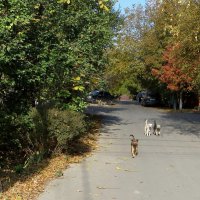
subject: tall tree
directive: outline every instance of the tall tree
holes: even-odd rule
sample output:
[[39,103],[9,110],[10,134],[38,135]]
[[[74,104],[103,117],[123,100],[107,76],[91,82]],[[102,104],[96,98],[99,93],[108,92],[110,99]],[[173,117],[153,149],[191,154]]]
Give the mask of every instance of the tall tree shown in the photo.
[[12,112],[18,110],[19,112],[27,110],[32,102],[35,98],[40,99],[65,99],[67,104],[75,103],[77,98],[81,101],[81,96],[84,96],[84,92],[86,88],[90,87],[92,78],[94,76],[104,68],[105,61],[104,54],[105,49],[111,44],[118,21],[117,13],[112,9],[113,1],[100,1],[96,0],[92,1],[42,1],[39,0],[26,2],[26,0],[9,1],[5,0],[0,2],[0,25],[0,37],[1,47],[0,52],[1,56],[0,60],[1,72],[1,91],[0,98],[4,107]]
[[181,8],[179,11],[178,15],[179,19],[177,29],[177,33],[174,38],[175,38],[175,42],[179,44],[179,48],[174,49],[174,54],[176,55],[177,59],[177,64],[180,64],[180,67],[189,71],[190,71],[190,76],[191,76],[193,80],[193,84],[199,91],[200,87],[200,76],[199,78],[200,70],[200,37],[200,2],[198,1],[192,0],[188,0],[186,1],[182,1],[181,4]]
[[135,93],[141,89],[141,85],[139,77],[142,77],[144,67],[141,59],[140,50],[140,41],[142,37],[145,21],[145,15],[143,7],[140,5],[138,6],[134,6],[130,9],[127,9],[124,18],[124,22],[120,31],[115,41],[115,46],[111,49],[109,49],[108,53],[110,64],[109,62],[108,68],[106,72],[107,79],[110,86],[114,91],[118,91],[118,93],[126,92]]
[[181,111],[183,103],[182,100],[182,96],[184,91],[191,91],[192,89],[192,79],[188,73],[182,69],[176,66],[176,58],[171,54],[173,50],[174,47],[168,47],[166,51],[164,53],[164,57],[165,63],[162,67],[161,70],[153,69],[152,70],[152,74],[156,76],[159,80],[167,85],[167,89],[172,90],[170,91],[175,92],[178,94],[179,104],[179,108]]

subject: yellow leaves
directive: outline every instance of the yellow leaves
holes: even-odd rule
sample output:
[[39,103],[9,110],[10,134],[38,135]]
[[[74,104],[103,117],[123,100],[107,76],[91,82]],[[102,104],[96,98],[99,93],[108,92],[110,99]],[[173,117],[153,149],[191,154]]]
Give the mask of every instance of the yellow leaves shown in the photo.
[[97,84],[99,81],[99,79],[97,78],[92,78],[91,81],[93,84]]
[[105,2],[109,1],[107,0],[99,0],[99,4],[100,8],[108,12],[109,10],[109,9],[105,4]]
[[66,4],[64,3],[69,4],[72,2],[69,0],[59,0],[56,2],[61,3],[63,3]]
[[73,90],[80,91],[84,91],[85,87],[81,85],[80,86],[81,77],[79,76],[76,77],[71,80],[75,83],[76,86],[73,87]]
[[35,9],[39,9],[40,5],[38,2],[34,7]]
[[80,77],[76,77],[72,80],[76,81],[80,81]]
[[86,87],[80,85],[78,86],[73,87],[73,90],[79,91],[83,91],[85,88]]
[[[100,8],[108,12],[109,10],[109,9],[105,4],[105,2],[108,2],[108,0],[99,0],[99,4]],[[61,3],[66,4],[64,3],[69,4],[71,3],[71,0],[57,0],[58,3]]]

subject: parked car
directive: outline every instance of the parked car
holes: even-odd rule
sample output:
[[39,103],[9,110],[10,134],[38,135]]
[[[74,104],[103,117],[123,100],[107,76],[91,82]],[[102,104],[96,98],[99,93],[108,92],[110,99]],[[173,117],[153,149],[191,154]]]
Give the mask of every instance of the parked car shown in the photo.
[[96,100],[95,99],[94,97],[98,95],[99,91],[98,90],[95,90],[91,91],[88,95],[86,100],[88,100],[86,101],[92,103]]
[[114,96],[112,96],[109,92],[105,91],[99,91],[98,96],[97,94],[97,99],[101,99],[104,100],[102,99],[107,100],[113,100]]
[[87,97],[87,102],[91,103],[95,103],[96,101],[96,99],[100,91],[98,90],[95,90],[91,91]]
[[145,95],[146,95],[147,91],[143,91],[139,92],[136,96],[136,99],[138,103],[141,103],[142,100]]
[[91,103],[95,103],[99,100],[108,104],[112,104],[114,102],[112,102],[114,98],[115,97],[108,92],[106,91],[93,90],[95,91],[90,92],[87,98],[87,101]]
[[144,106],[156,106],[160,104],[160,98],[158,94],[156,93],[151,92],[147,91],[141,99],[141,105]]

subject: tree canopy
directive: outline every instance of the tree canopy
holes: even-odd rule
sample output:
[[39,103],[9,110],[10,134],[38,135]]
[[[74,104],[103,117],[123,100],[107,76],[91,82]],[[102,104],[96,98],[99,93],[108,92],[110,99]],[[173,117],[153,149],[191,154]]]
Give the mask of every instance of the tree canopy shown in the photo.
[[65,100],[68,106],[75,106],[74,109],[79,109],[81,105],[74,105],[78,98],[80,104],[80,99],[89,88],[92,87],[94,78],[98,76],[104,67],[105,60],[104,53],[105,49],[111,45],[118,20],[117,12],[112,9],[113,1],[65,1],[46,1],[6,0],[0,2],[0,41],[1,47],[0,51],[1,83],[1,91],[0,98],[3,106],[7,111],[22,112],[29,108],[33,101],[37,99],[39,101],[47,99],[50,100]]
[[[199,80],[199,73],[200,67],[199,58],[199,45],[200,23],[199,16],[200,2],[193,0],[182,1],[174,0],[165,1],[149,0],[145,6],[134,6],[125,13],[125,22],[121,30],[118,35],[118,39],[114,48],[110,50],[111,54],[110,58],[111,62],[110,67],[117,73],[120,64],[120,71],[123,72],[124,76],[119,76],[118,81],[114,78],[116,75],[108,72],[110,79],[118,83],[117,88],[123,87],[123,83],[132,81],[131,85],[137,85],[136,90],[145,89],[151,89],[163,91],[167,91],[172,93],[176,92],[179,93],[184,90],[187,91],[197,91],[200,89]],[[181,87],[177,87],[178,80],[183,83]],[[169,84],[169,79],[165,79],[168,74],[171,80]],[[162,76],[158,76],[158,74],[163,74]],[[129,49],[128,52],[124,49]],[[165,57],[168,53],[168,58]],[[123,60],[121,58],[123,53]],[[183,84],[185,88],[183,90]]]

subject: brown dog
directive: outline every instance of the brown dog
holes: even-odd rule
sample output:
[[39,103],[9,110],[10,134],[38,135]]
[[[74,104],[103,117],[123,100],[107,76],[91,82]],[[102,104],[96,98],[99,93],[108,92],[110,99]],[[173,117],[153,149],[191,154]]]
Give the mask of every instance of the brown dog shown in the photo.
[[130,136],[132,136],[131,143],[131,152],[133,159],[137,154],[138,156],[138,141],[140,140],[136,139],[135,139],[134,135],[131,134]]

